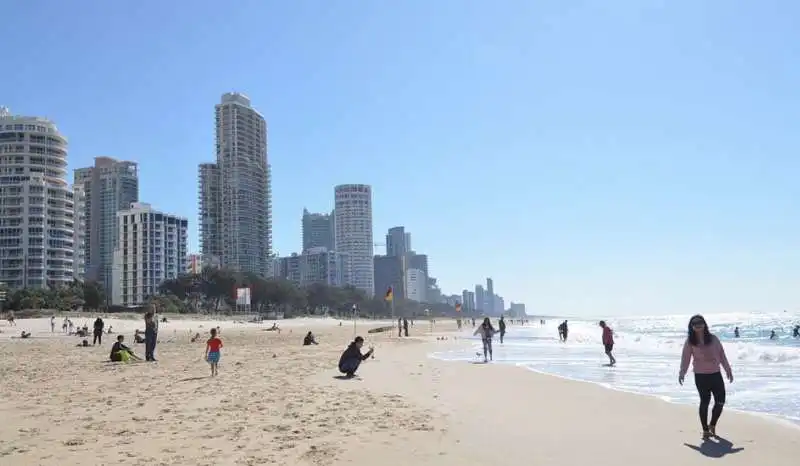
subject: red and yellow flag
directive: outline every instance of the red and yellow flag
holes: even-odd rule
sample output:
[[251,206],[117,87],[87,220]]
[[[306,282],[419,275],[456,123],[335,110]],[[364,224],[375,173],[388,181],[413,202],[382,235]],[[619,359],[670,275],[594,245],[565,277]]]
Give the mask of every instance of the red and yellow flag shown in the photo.
[[393,299],[393,288],[390,286],[387,291],[384,299],[387,301],[392,301]]

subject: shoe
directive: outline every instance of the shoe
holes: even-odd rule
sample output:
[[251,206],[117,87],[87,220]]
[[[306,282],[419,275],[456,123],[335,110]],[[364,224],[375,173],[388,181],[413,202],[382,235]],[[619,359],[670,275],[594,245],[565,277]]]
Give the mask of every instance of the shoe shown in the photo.
[[702,436],[703,439],[706,440],[711,438],[712,436],[712,434],[710,430],[704,430]]

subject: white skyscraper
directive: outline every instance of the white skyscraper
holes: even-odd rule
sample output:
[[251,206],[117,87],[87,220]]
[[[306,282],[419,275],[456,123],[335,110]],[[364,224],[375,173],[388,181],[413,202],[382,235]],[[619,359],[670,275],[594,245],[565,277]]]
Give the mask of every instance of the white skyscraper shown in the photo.
[[417,302],[424,302],[427,286],[427,277],[425,273],[418,269],[408,269],[406,272],[406,285],[407,299]]
[[369,297],[374,296],[373,227],[371,186],[362,184],[348,184],[335,186],[335,248],[337,252],[347,254],[349,270],[349,284],[364,291]]
[[157,293],[159,285],[165,280],[176,278],[186,272],[188,222],[186,218],[164,213],[156,210],[146,203],[133,203],[128,210],[118,211],[118,242],[113,256],[112,279],[112,304],[123,306],[136,306],[144,304],[147,298]]
[[43,118],[12,115],[6,107],[0,107],[0,200],[0,282],[10,288],[41,288],[66,284],[73,280],[74,228],[74,211],[73,194],[66,181],[67,153],[67,141],[58,131],[54,123]]
[[200,165],[199,175],[200,219],[200,233],[201,251],[206,262],[218,261],[221,266],[243,272],[248,272],[265,277],[271,268],[272,231],[271,214],[270,168],[267,162],[267,126],[264,117],[251,106],[249,98],[239,93],[226,93],[216,108],[216,163]]

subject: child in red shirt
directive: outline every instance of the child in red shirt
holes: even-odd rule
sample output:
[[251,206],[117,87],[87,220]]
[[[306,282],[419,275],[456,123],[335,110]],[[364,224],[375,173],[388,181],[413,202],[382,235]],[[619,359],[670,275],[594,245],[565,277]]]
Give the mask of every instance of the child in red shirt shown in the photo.
[[211,375],[214,376],[218,375],[218,365],[221,355],[220,350],[223,346],[222,340],[217,335],[217,329],[213,327],[210,331],[211,338],[207,342],[206,353],[205,358],[211,367]]

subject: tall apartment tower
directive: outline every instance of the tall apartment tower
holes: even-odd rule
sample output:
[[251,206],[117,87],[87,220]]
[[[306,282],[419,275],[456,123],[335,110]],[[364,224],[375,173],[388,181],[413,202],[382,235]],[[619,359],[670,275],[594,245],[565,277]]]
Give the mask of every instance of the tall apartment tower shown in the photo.
[[132,203],[128,208],[117,213],[119,227],[117,245],[114,252],[111,293],[113,304],[123,306],[137,306],[145,304],[148,297],[157,293],[159,285],[165,280],[176,278],[186,271],[188,219],[161,212],[144,203]]
[[311,213],[304,208],[302,220],[302,230],[303,244],[302,251],[306,251],[310,249],[323,247],[330,251],[334,251],[335,236],[334,214]]
[[67,165],[67,139],[58,132],[54,123],[43,118],[12,115],[7,108],[0,106],[0,191],[0,282],[10,288],[43,288],[69,283],[73,280],[74,228],[74,211],[73,194],[66,181]]
[[109,157],[96,157],[93,167],[79,168],[74,171],[74,192],[82,191],[84,197],[79,205],[82,209],[76,216],[84,223],[80,226],[82,239],[78,247],[84,256],[85,269],[83,273],[86,279],[99,282],[110,296],[111,289],[113,256],[118,237],[117,211],[129,209],[132,203],[138,202],[139,187],[137,162],[122,161]]
[[205,260],[236,271],[253,273],[259,276],[266,276],[271,266],[272,240],[270,169],[267,160],[267,126],[264,117],[252,107],[249,98],[239,93],[225,93],[216,107],[216,164],[201,164],[199,168],[199,217],[201,251]]
[[485,305],[484,309],[487,315],[494,315],[495,301],[495,297],[493,285],[493,280],[490,278],[486,278],[486,292]]
[[373,230],[372,201],[371,186],[363,184],[347,184],[334,187],[335,203],[335,248],[337,252],[347,254],[348,259],[350,284],[363,291],[370,297],[374,296]]
[[410,233],[406,233],[404,226],[398,226],[389,229],[386,236],[386,256],[404,256],[410,252]]
[[474,294],[475,296],[475,309],[478,314],[483,314],[485,311],[486,293],[482,285],[476,285]]

